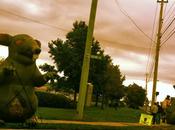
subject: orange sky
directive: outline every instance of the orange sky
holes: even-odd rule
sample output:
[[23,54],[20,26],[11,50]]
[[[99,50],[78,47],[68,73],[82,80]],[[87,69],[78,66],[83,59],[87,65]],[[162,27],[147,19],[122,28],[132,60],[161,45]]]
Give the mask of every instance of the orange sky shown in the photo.
[[[0,0],[0,33],[8,33],[12,35],[21,33],[25,33],[30,35],[36,38],[42,42],[42,53],[40,57],[40,61],[50,61],[48,51],[47,43],[52,40],[54,40],[58,37],[64,39],[66,33],[70,31],[75,20],[82,20],[88,22],[89,14],[90,10],[91,0]],[[148,61],[149,49],[151,46],[151,41],[141,33],[131,21],[125,16],[120,12],[119,8],[114,0],[99,0],[98,4],[94,35],[96,39],[100,41],[100,43],[106,54],[109,54],[112,58],[114,63],[120,65],[121,72],[125,75],[127,79],[132,79],[145,80],[146,67]],[[159,12],[159,4],[157,4],[157,0],[118,0],[120,5],[129,15],[145,33],[151,37],[155,14],[157,5],[157,17]],[[159,71],[158,80],[173,84],[175,80],[175,59],[174,61],[175,54],[174,47],[175,49],[174,38],[173,36],[161,49],[160,52]],[[165,16],[165,21],[168,16],[167,12],[173,3],[173,0],[169,0],[169,2],[166,7]],[[5,55],[4,49],[1,48],[0,55]],[[150,71],[150,66],[148,66],[148,71]],[[172,24],[171,30],[175,24]]]

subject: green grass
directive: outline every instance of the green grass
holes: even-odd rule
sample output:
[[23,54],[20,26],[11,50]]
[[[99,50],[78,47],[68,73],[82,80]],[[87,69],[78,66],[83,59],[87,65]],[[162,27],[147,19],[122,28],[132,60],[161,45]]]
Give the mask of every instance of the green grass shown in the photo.
[[76,120],[76,111],[72,109],[66,109],[50,108],[40,107],[38,110],[37,115],[39,118],[44,119],[61,120],[59,119],[64,120]]
[[[175,126],[149,126],[120,126],[116,127],[108,126],[96,126],[90,125],[70,124],[38,124],[34,127],[30,127],[25,124],[6,123],[5,126],[0,126],[0,130],[2,128],[8,128],[19,129],[17,128],[23,129],[27,129],[31,128],[36,129],[49,129],[68,130],[175,130]],[[141,112],[138,110],[127,108],[121,108],[116,110],[113,108],[107,108],[103,110],[99,108],[92,107],[90,108],[86,108],[84,113],[84,117],[83,121],[100,121],[109,122],[107,121],[116,122],[135,122],[135,123],[139,121],[140,115]],[[41,108],[43,107],[39,108],[37,113],[39,117],[44,119],[48,119],[69,120],[77,120],[77,115],[76,110],[69,109],[65,109],[45,108]]]
[[[113,108],[107,108],[103,110],[99,108],[93,107],[85,109],[84,114],[84,115],[83,121],[101,121],[108,122],[106,121],[117,122],[138,122],[140,117],[140,111],[138,110],[133,109],[129,108],[121,108],[116,110]],[[39,108],[38,111],[38,116],[43,119],[50,119],[73,120],[78,120],[76,110],[70,109],[64,109],[46,108]]]
[[138,122],[140,117],[140,112],[139,110],[135,110],[130,108],[121,108],[116,110],[113,108],[107,108],[103,110],[99,108],[88,108],[90,109],[86,109],[85,112],[84,116],[84,120],[89,121],[103,121],[107,122],[105,121],[118,122]]

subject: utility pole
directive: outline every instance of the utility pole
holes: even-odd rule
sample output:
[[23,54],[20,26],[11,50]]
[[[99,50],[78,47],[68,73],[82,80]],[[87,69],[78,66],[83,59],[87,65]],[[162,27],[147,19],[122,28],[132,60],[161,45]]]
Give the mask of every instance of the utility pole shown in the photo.
[[95,19],[97,6],[98,0],[92,0],[91,7],[90,17],[89,20],[87,36],[86,40],[86,44],[84,56],[82,70],[81,75],[80,86],[78,102],[77,106],[78,118],[81,119],[83,118],[83,114],[85,102],[86,96],[87,85],[89,72],[90,59],[91,55],[91,49],[93,37],[93,34]]
[[159,54],[161,41],[162,34],[161,33],[161,32],[163,21],[163,17],[162,19],[163,15],[163,9],[164,3],[168,3],[168,0],[157,0],[158,3],[160,3],[160,8],[159,23],[157,37],[156,50],[155,61],[154,72],[153,83],[152,98],[151,107],[153,106],[156,98],[156,86],[157,84],[158,70]]

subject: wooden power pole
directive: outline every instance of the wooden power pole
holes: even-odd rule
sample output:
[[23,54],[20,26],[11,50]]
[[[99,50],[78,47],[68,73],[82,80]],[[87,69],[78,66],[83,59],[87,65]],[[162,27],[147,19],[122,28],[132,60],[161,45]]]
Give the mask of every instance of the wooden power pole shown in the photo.
[[153,83],[152,98],[151,107],[154,105],[156,97],[156,86],[157,84],[158,70],[159,54],[160,49],[161,39],[162,36],[161,31],[163,23],[163,17],[162,19],[163,15],[163,11],[164,3],[168,3],[168,0],[157,0],[158,3],[160,3],[160,8],[159,23],[157,36],[156,51],[155,59],[154,72]]
[[78,118],[81,119],[83,118],[84,105],[85,105],[86,92],[88,79],[89,69],[90,60],[91,52],[91,47],[93,38],[93,34],[95,19],[97,6],[98,0],[92,0],[90,16],[89,20],[87,36],[86,41],[86,43],[84,55],[83,63],[81,75],[80,86],[78,102],[77,106]]

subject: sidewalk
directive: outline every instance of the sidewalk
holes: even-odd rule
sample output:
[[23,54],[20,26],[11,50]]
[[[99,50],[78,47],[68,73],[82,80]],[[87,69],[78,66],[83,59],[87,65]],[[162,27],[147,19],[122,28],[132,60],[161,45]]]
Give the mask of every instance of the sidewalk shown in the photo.
[[92,122],[78,121],[74,121],[60,120],[41,120],[38,122],[42,124],[43,123],[58,124],[80,124],[84,125],[82,124],[87,125],[91,125],[106,126],[143,126],[141,124],[137,123],[133,123],[119,122]]
[[[49,129],[49,127],[45,127],[48,125],[46,124],[52,124],[52,125],[54,124],[59,126],[60,123],[60,125],[64,124],[68,124],[72,125],[70,124],[79,125],[90,125],[95,126],[99,127],[97,126],[114,127],[131,127],[131,126],[136,128],[137,130],[141,128],[139,127],[145,126],[150,128],[150,130],[175,130],[175,126],[167,124],[154,125],[148,126],[141,124],[137,123],[133,123],[119,122],[94,122],[80,121],[60,120],[52,120],[38,119],[38,124],[40,124],[40,126],[46,126],[42,128],[47,129]],[[0,128],[0,130],[4,130],[5,129],[10,130],[14,129],[12,130],[18,130],[15,128],[26,130],[30,129],[34,129],[34,130],[36,129],[34,128],[28,128],[21,126],[19,126],[19,128],[15,126],[16,127],[12,126],[8,128]],[[38,129],[39,128],[40,130],[39,126],[38,128],[35,128]],[[56,129],[55,127],[54,129]]]
[[[119,122],[93,122],[81,121],[77,121],[73,120],[75,121],[65,120],[48,120],[42,119],[41,121],[40,119],[38,123],[41,124],[77,124],[86,125],[90,125],[105,126],[122,126],[120,127],[125,126],[147,126],[139,123],[135,123]],[[165,124],[162,124],[150,125],[156,127],[167,126],[173,126],[169,124],[167,124],[163,123]]]

